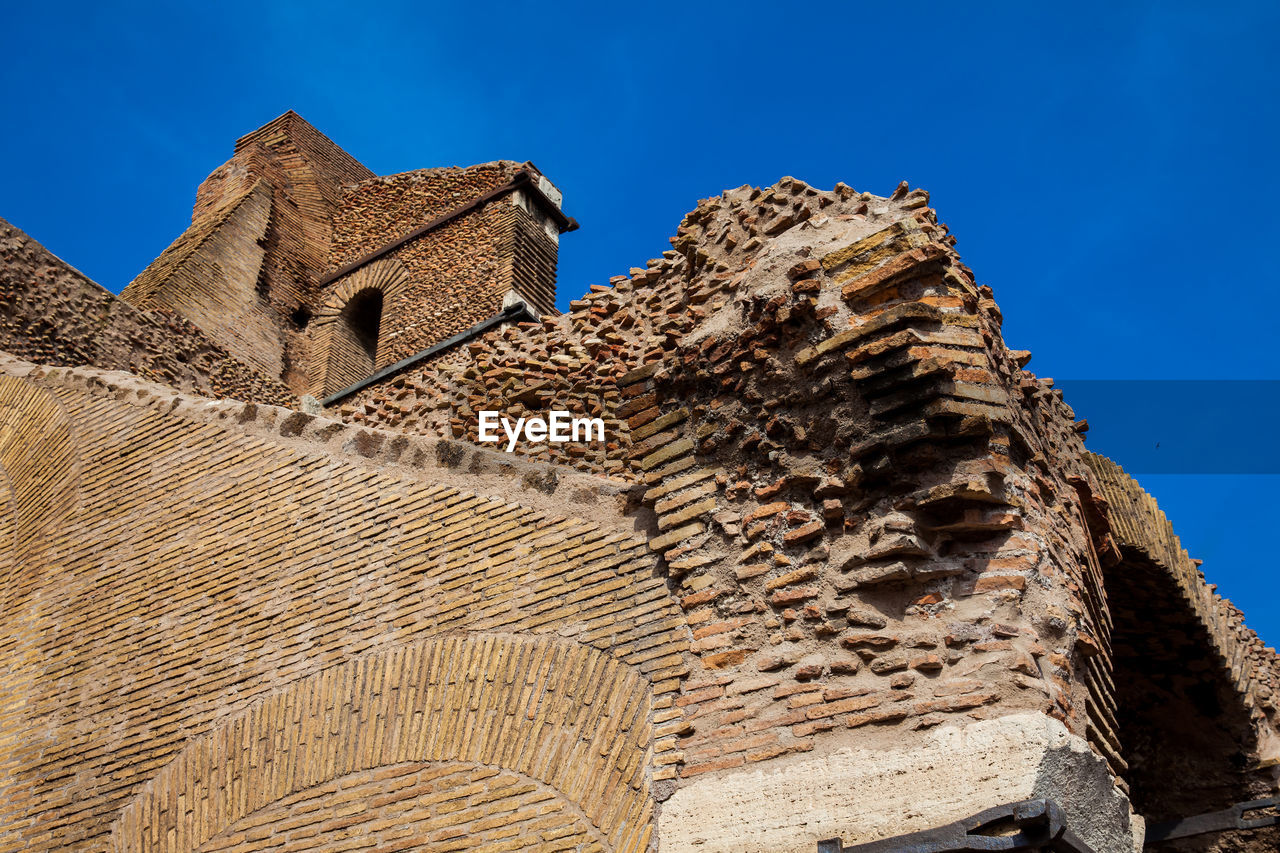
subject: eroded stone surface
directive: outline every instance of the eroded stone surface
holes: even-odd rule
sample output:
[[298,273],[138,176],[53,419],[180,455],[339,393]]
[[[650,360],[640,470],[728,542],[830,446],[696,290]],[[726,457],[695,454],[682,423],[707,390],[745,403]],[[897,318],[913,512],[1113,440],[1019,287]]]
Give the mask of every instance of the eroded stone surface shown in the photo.
[[757,767],[708,775],[681,789],[663,807],[659,828],[663,851],[704,851],[708,853],[809,853],[820,839],[839,837],[847,846],[943,825],[991,807],[1044,796],[1060,804],[1071,827],[1099,853],[1128,853],[1141,848],[1141,827],[1131,820],[1127,799],[1112,787],[1106,765],[1081,738],[1070,735],[1061,723],[1037,714],[1017,714],[961,726],[948,725],[911,738],[886,735],[863,739],[855,745]]

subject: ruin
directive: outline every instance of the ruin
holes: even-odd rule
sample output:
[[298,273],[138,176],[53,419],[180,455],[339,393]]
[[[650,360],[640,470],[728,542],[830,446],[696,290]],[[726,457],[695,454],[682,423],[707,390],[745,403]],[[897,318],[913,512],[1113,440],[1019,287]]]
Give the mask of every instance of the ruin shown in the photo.
[[[785,178],[768,189],[741,187],[700,202],[678,227],[669,252],[555,310],[559,238],[577,227],[554,184],[531,163],[501,162],[377,177],[292,111],[248,135],[198,189],[190,227],[117,298],[2,221],[0,228],[0,851],[287,851],[316,850],[835,851],[932,831],[936,849],[1277,851],[1276,808],[1259,806],[1227,827],[1177,838],[1172,822],[1275,796],[1280,775],[1280,660],[1208,584],[1152,498],[1114,462],[1088,453],[1076,413],[1005,344],[994,296],[963,263],[924,191],[901,186],[887,198]],[[604,440],[481,442],[480,412],[546,420],[553,411],[604,422]],[[944,847],[970,831],[978,814],[987,847]],[[1040,841],[1020,824],[1071,830]]]

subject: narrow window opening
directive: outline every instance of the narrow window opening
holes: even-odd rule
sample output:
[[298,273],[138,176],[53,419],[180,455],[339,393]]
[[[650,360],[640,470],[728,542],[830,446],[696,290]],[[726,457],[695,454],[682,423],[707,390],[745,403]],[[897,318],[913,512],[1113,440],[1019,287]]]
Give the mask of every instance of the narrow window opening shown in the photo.
[[376,361],[377,347],[383,300],[382,293],[377,290],[367,290],[354,297],[348,304],[344,313],[355,341],[363,350],[369,361],[369,371],[371,374]]
[[376,370],[380,327],[383,307],[383,296],[380,290],[368,289],[353,296],[341,310],[331,339],[326,380],[326,394],[369,377]]

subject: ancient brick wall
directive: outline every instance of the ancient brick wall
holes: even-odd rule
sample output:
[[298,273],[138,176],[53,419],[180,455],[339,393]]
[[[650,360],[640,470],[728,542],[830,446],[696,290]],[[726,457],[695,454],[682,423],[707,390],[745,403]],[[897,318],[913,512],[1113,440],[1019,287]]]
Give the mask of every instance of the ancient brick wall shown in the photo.
[[24,233],[0,219],[0,350],[40,363],[68,366],[91,365],[128,371],[167,385],[211,396],[288,405],[295,399],[287,386],[238,359],[187,320],[166,312],[139,310],[67,266]]
[[521,773],[472,762],[406,762],[348,774],[304,794],[286,797],[236,822],[200,846],[206,852],[243,850],[249,842],[269,839],[288,848],[313,849],[335,837],[356,839],[369,849],[392,850],[434,846],[441,849],[573,851],[600,853],[608,848],[600,832],[547,785]]
[[267,298],[280,316],[288,318],[299,306],[312,306],[317,297],[316,283],[327,266],[334,217],[341,202],[343,185],[374,177],[370,171],[297,114],[290,111],[236,141],[233,158],[210,175],[198,188],[193,220],[206,209],[220,205],[228,195],[237,193],[247,181],[261,179],[273,188],[273,227],[266,244],[267,263],[262,272],[262,286]]
[[[1105,497],[1082,446],[1083,428],[1052,386],[1022,369],[1030,355],[1006,348],[991,291],[976,285],[920,192],[879,199],[840,188],[829,194],[788,180],[765,191],[734,191],[704,203],[682,223],[670,253],[571,304],[569,315],[492,332],[459,351],[358,395],[341,408],[351,421],[477,440],[477,412],[488,409],[516,417],[560,409],[605,418],[606,443],[523,446],[520,453],[644,484],[640,503],[654,512],[649,541],[677,580],[699,658],[683,695],[694,731],[680,739],[682,784],[709,773],[721,785],[739,768],[763,761],[918,731],[955,719],[986,719],[1030,710],[1059,719],[1104,758],[1124,788],[1127,767],[1115,692],[1106,568],[1119,554],[1105,517]],[[1242,647],[1272,662],[1275,654],[1247,640]],[[1263,719],[1247,751],[1276,726]],[[1268,665],[1255,677],[1266,693]]]
[[[404,286],[385,293],[381,330],[378,341],[376,365],[381,368],[418,353],[436,343],[500,312],[505,292],[498,285],[502,261],[500,250],[499,203],[495,203],[452,221],[373,262],[392,261],[405,269]],[[332,284],[325,300],[325,312],[338,310],[345,301],[338,294],[364,271],[358,270]],[[340,390],[339,386],[325,388],[329,392]]]
[[278,320],[261,297],[258,285],[265,254],[264,247],[271,217],[271,189],[264,183],[257,181],[249,191],[199,217],[179,239],[122,293],[122,298],[140,308],[170,310],[186,318],[229,351],[236,354],[265,375],[275,378],[283,376],[285,351]]
[[[710,715],[685,743],[683,774],[690,776],[813,748],[813,738],[836,728],[890,722],[935,725],[952,712],[978,717],[1030,707],[1078,719],[1071,674],[1051,678],[1050,649],[1027,623],[1020,601],[1053,544],[1039,542],[1027,513],[1050,510],[1006,501],[1005,477],[1028,475],[991,452],[1007,445],[1007,385],[989,366],[993,356],[1018,369],[991,331],[993,304],[947,256],[947,246],[919,195],[892,201],[785,184],[764,193],[738,193],[703,206],[687,219],[671,255],[575,303],[569,316],[496,332],[468,346],[474,362],[427,368],[396,382],[396,396],[367,394],[346,408],[353,419],[445,431],[476,441],[476,411],[492,408],[515,416],[559,408],[605,418],[608,443],[535,446],[533,455],[646,483],[643,501],[658,515],[652,544],[680,579],[704,669],[689,683],[695,715]],[[801,222],[813,223],[787,251],[759,252],[764,242]],[[831,245],[823,259],[795,254],[826,237],[824,230],[865,237]],[[879,585],[895,603],[881,609],[858,603]],[[970,620],[954,618],[957,602],[976,598]],[[856,381],[829,372],[845,356]],[[822,400],[847,400],[848,409],[824,407]],[[842,289],[823,284],[824,266]],[[1071,648],[1056,640],[1064,664]],[[866,422],[883,411],[888,423]]]
[[496,161],[464,168],[455,167],[424,169],[388,176],[370,178],[344,188],[341,210],[336,221],[329,261],[330,268],[336,269],[376,250],[395,239],[461,206],[510,181],[523,165],[512,161]]
[[[697,730],[685,743],[685,778],[733,769],[753,759],[702,732],[769,728],[778,734],[777,750],[811,750],[828,734],[877,725],[920,731],[957,715],[977,720],[1031,709],[1058,718],[1081,737],[1091,733],[1079,682],[1074,676],[1076,636],[1092,624],[1077,595],[1097,569],[1077,497],[1065,480],[1069,466],[1042,471],[1031,461],[1050,435],[1029,422],[1041,413],[1019,409],[1017,359],[1001,343],[995,303],[956,259],[931,213],[903,188],[896,219],[878,227],[859,227],[825,246],[821,234],[789,252],[781,239],[748,270],[754,280],[737,305],[711,306],[710,316],[649,366],[619,379],[619,393],[635,400],[629,457],[642,473],[660,534],[651,541],[681,582],[703,667],[690,675],[689,693],[706,695],[691,717]],[[738,217],[731,204],[710,205],[685,221],[690,279],[708,277],[725,260],[704,247]],[[802,184],[774,189],[790,205],[760,215],[765,224],[815,199]],[[886,200],[862,199],[863,216]]]
[[[25,544],[0,565],[1,663],[15,701],[0,708],[1,849],[170,850],[335,847],[356,833],[383,843],[619,850],[811,850],[817,837],[863,840],[934,825],[1030,795],[1056,797],[1098,851],[1131,849],[1130,801],[1157,818],[1266,790],[1277,752],[1277,659],[1207,587],[1148,495],[1083,447],[1084,423],[1002,338],[1000,309],[962,261],[923,192],[903,185],[889,199],[787,179],[765,190],[744,187],[704,201],[680,224],[670,252],[571,303],[569,314],[498,328],[341,401],[344,424],[259,404],[211,404],[120,375],[4,362],[0,379],[0,536]],[[329,283],[308,332],[325,390],[495,314],[511,281],[532,291],[554,270],[554,240],[537,213],[504,196]],[[514,163],[367,180],[346,189],[333,245],[335,267],[506,181]],[[538,415],[553,409],[605,420],[604,442],[523,445],[511,456],[478,444],[478,412]],[[381,293],[384,330],[373,362],[342,324],[353,299]],[[250,181],[199,215],[223,228],[262,191]]]
[[382,258],[363,266],[344,278],[333,289],[311,324],[313,394],[322,398],[368,378],[379,368],[379,351],[386,353],[391,332],[383,338],[379,332],[391,323],[386,320],[389,306],[397,302],[399,295],[410,283],[408,272],[396,258]]
[[510,205],[500,208],[498,228],[504,242],[499,252],[504,264],[499,277],[502,288],[516,291],[537,311],[544,314],[555,314],[558,249],[558,228],[537,206],[526,191],[521,190],[512,195]]
[[[331,281],[325,275],[380,250],[435,219],[463,207],[524,173],[542,181],[533,165],[502,161],[465,168],[434,169],[378,178],[291,111],[237,141],[232,159],[215,171],[199,187],[190,227],[123,291],[122,298],[138,307],[179,313],[238,358],[298,393],[326,396],[374,372],[362,363],[357,371],[342,344],[347,330],[334,323],[358,291],[352,285],[369,275],[363,267]],[[498,313],[514,291],[541,313],[554,313],[558,227],[530,188],[513,191],[456,217],[379,258],[399,265],[406,275],[405,287],[386,292],[372,369],[396,362]]]
[[1098,510],[1117,546],[1106,568],[1106,595],[1113,618],[1108,645],[1097,652],[1111,678],[1106,696],[1116,710],[1118,747],[1122,751],[1135,805],[1152,820],[1166,820],[1228,807],[1239,801],[1264,797],[1272,792],[1275,768],[1280,767],[1280,716],[1275,693],[1280,686],[1280,657],[1245,626],[1241,612],[1217,594],[1182,546],[1156,502],[1115,464],[1097,456],[1088,458],[1101,486]]
[[[522,825],[545,835],[541,849],[645,850],[651,836],[654,787],[673,775],[671,755],[684,712],[675,701],[687,665],[688,630],[645,544],[615,512],[624,505],[619,485],[532,465],[514,466],[486,451],[354,428],[278,408],[184,398],[126,375],[90,370],[56,371],[6,359],[3,366],[5,501],[8,528],[30,536],[27,506],[41,505],[45,533],[21,562],[0,554],[0,655],[7,701],[0,717],[0,849],[125,850],[267,849],[286,836],[311,846],[335,845],[365,822],[375,835],[410,825],[448,839],[466,830],[471,846],[502,845]],[[58,450],[41,456],[42,474],[26,477],[10,456],[52,439]],[[287,809],[291,817],[279,835],[261,832],[262,809]],[[351,790],[376,784],[382,796],[353,806]],[[466,787],[446,792],[431,780],[466,777]],[[51,406],[63,439],[47,431]]]
[[[499,313],[513,289],[537,311],[554,314],[557,238],[526,193],[516,190],[446,222],[427,233],[379,256],[372,264],[394,262],[404,273],[404,280],[386,291],[375,366],[391,365]],[[452,212],[510,182],[521,170],[537,175],[530,165],[503,161],[473,167],[425,170],[365,181],[347,188],[335,229],[332,266],[337,269],[372,254],[419,227]],[[323,299],[325,314],[336,314],[358,289],[352,282],[366,274],[363,266],[329,284]],[[317,375],[316,386],[322,396],[346,386]],[[328,339],[314,335],[316,363],[327,359]]]
[[1277,711],[1277,693],[1280,689],[1280,659],[1244,624],[1242,612],[1216,592],[1216,586],[1207,584],[1199,561],[1191,558],[1182,546],[1170,522],[1153,498],[1119,466],[1104,457],[1090,454],[1087,458],[1098,477],[1110,526],[1121,549],[1141,553],[1171,576],[1203,623],[1210,626],[1211,644],[1230,670],[1232,683],[1246,697],[1247,704],[1269,714]]
[[213,172],[198,188],[190,227],[123,291],[122,297],[139,307],[168,309],[184,316],[232,352],[300,393],[307,391],[311,350],[305,322],[315,311],[317,283],[327,264],[334,215],[341,198],[341,185],[373,177],[371,172],[291,110],[236,142],[233,158]]

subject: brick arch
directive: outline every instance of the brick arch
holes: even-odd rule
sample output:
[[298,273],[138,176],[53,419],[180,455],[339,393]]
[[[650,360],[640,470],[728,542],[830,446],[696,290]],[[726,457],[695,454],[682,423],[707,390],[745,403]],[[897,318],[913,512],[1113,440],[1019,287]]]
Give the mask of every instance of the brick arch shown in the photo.
[[356,836],[364,849],[389,850],[456,850],[459,839],[467,839],[468,849],[511,849],[510,842],[518,840],[520,850],[602,853],[610,847],[601,834],[581,812],[559,792],[523,773],[471,762],[406,762],[350,773],[281,799],[234,822],[198,847],[197,853],[245,853],[262,850],[263,839],[269,836],[273,845],[293,849],[327,849]]
[[273,803],[346,775],[407,762],[465,762],[513,770],[546,785],[583,814],[613,851],[644,850],[650,831],[652,805],[646,773],[651,740],[649,684],[628,666],[599,651],[573,641],[497,634],[467,634],[442,637],[373,653],[305,677],[260,702],[193,743],[160,770],[120,814],[112,827],[110,849],[116,853],[191,853],[241,819]]
[[0,376],[0,630],[6,654],[3,669],[5,700],[0,706],[0,733],[25,732],[22,747],[0,749],[0,826],[20,826],[31,799],[29,781],[22,776],[24,753],[32,751],[40,737],[31,731],[28,715],[35,686],[47,662],[39,646],[45,632],[36,622],[32,602],[38,595],[37,573],[18,575],[23,566],[41,567],[36,553],[67,521],[78,501],[81,468],[80,453],[66,412],[57,397],[44,389],[12,376]]
[[364,364],[358,354],[352,352],[353,342],[344,333],[344,312],[358,297],[372,292],[380,294],[382,299],[382,319],[378,340],[385,338],[386,320],[393,298],[407,286],[409,278],[407,269],[395,258],[387,258],[360,268],[341,280],[328,295],[312,322],[312,387],[319,396],[331,394],[363,378]]
[[80,464],[66,411],[51,393],[14,377],[0,376],[0,493],[0,556],[0,578],[7,584],[11,571],[62,521],[75,505],[80,477]]
[[1135,808],[1150,820],[1164,820],[1219,809],[1256,796],[1249,770],[1274,754],[1280,715],[1272,698],[1280,671],[1280,661],[1244,623],[1232,605],[1214,593],[1176,535],[1156,500],[1111,460],[1091,454],[1086,458],[1100,486],[1105,525],[1098,530],[1114,537],[1114,554],[1104,574],[1106,602],[1110,618],[1099,657],[1113,687],[1118,746],[1128,766],[1123,773]]

